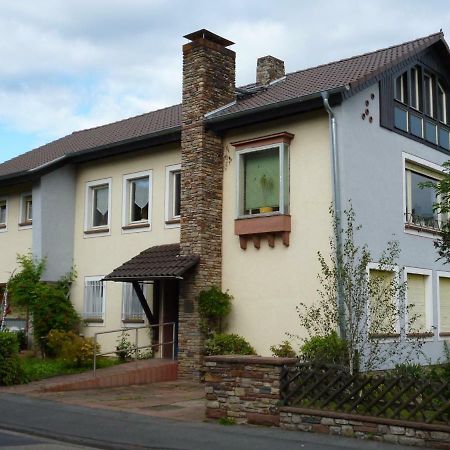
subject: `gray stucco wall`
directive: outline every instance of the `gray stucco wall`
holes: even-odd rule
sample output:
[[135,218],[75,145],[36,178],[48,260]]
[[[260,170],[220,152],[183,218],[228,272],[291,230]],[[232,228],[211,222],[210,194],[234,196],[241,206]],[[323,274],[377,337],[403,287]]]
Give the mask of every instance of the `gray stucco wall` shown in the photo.
[[73,264],[75,203],[75,169],[71,166],[65,166],[41,177],[40,182],[33,186],[33,253],[35,257],[47,259],[47,266],[43,277],[45,281],[55,281],[70,270]]
[[[399,242],[401,250],[399,266],[433,270],[432,280],[433,300],[433,312],[432,323],[435,328],[435,335],[424,347],[427,357],[434,361],[442,357],[443,341],[438,337],[437,278],[437,271],[450,271],[450,266],[436,261],[437,255],[433,245],[433,238],[429,236],[407,234],[404,229],[404,199],[403,152],[440,165],[450,157],[432,148],[380,127],[379,100],[378,84],[371,87],[343,102],[341,106],[335,108],[338,127],[338,140],[340,163],[342,203],[345,207],[350,199],[357,215],[357,221],[363,227],[359,237],[361,243],[367,243],[374,257],[377,258],[390,240],[394,239]],[[361,116],[367,107],[374,121],[370,124],[368,118],[362,120]],[[370,97],[372,93],[376,96],[372,101]],[[369,100],[369,107],[365,105],[365,100]]]

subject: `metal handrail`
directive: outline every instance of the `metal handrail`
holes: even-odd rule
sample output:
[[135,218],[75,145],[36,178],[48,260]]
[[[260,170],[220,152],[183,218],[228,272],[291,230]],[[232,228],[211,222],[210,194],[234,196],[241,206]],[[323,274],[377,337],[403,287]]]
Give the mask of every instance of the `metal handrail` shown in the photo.
[[[111,354],[116,354],[117,350],[109,352],[97,353],[97,345],[98,341],[97,336],[102,335],[121,332],[130,332],[135,329],[135,345],[133,349],[135,353],[134,359],[137,363],[138,358],[139,350],[146,348],[162,347],[162,346],[172,344],[172,359],[175,359],[176,328],[176,322],[167,322],[159,324],[128,328],[123,328],[100,332],[94,333],[94,355],[93,368],[94,376],[96,375],[97,361],[97,356],[103,356]],[[172,341],[164,342],[164,335],[161,343],[153,344],[143,346],[139,346],[138,336],[138,331],[141,329],[150,329],[163,327],[166,326],[172,326]]]

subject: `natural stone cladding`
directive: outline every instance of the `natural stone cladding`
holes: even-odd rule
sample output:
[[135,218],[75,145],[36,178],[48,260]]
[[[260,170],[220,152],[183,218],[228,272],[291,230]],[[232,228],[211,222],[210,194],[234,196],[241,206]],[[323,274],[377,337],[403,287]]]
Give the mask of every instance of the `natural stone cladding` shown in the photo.
[[285,70],[284,61],[281,60],[272,56],[266,56],[257,59],[257,67],[256,80],[258,84],[267,85],[273,81],[282,78],[285,74]]
[[183,46],[183,86],[181,155],[181,255],[196,254],[200,256],[200,263],[181,284],[179,310],[179,377],[197,378],[201,372],[202,362],[203,339],[199,327],[199,317],[196,299],[200,291],[213,285],[221,287],[222,233],[223,146],[221,137],[204,127],[204,114],[233,101],[235,93],[235,53],[224,46],[232,43],[210,33],[197,32],[187,36],[193,41]]
[[314,432],[373,440],[406,445],[450,450],[450,427],[445,425],[421,423],[377,417],[364,416],[333,411],[281,406],[280,385],[280,377],[283,366],[296,364],[298,360],[291,358],[268,358],[252,356],[212,356],[205,358],[205,380],[206,416],[211,419],[227,418],[241,424],[251,424],[271,426],[278,426],[287,430]]

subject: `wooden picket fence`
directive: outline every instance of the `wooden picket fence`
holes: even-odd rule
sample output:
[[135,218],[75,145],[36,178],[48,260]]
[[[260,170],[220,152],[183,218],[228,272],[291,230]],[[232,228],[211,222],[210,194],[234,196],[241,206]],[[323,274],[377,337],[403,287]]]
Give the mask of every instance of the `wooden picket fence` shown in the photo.
[[388,373],[380,374],[373,374],[357,373],[351,376],[346,367],[324,364],[300,363],[295,366],[282,368],[280,388],[282,401],[285,406],[296,406],[305,408],[331,410],[362,415],[423,422],[429,423],[450,425],[450,380],[433,380],[393,375]]

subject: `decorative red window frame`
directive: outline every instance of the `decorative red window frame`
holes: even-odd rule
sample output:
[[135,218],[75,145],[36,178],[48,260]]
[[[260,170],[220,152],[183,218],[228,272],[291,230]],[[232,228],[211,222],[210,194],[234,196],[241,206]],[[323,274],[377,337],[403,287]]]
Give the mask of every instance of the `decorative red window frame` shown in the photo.
[[[252,240],[255,248],[260,249],[261,238],[266,238],[270,247],[275,247],[275,236],[280,236],[284,245],[289,247],[289,240],[291,229],[291,216],[288,214],[274,214],[270,215],[265,215],[239,218],[235,220],[235,234],[239,236],[240,247],[246,251],[248,239]],[[268,146],[272,144],[282,144],[280,143],[290,144],[295,135],[287,132],[282,132],[273,134],[230,143],[238,150]]]

